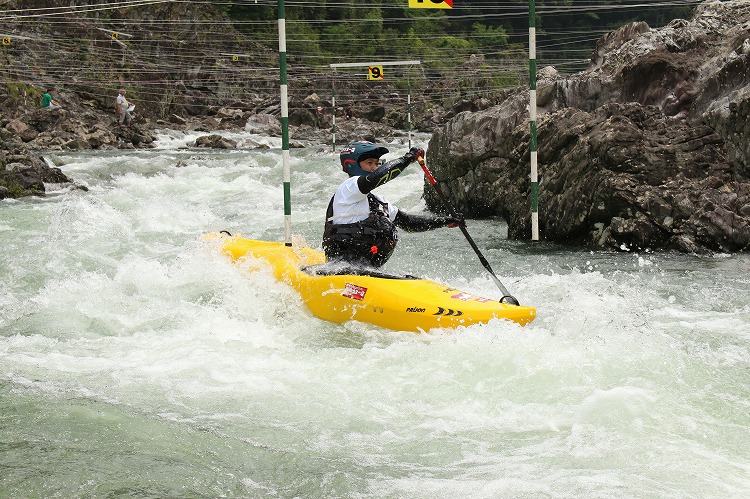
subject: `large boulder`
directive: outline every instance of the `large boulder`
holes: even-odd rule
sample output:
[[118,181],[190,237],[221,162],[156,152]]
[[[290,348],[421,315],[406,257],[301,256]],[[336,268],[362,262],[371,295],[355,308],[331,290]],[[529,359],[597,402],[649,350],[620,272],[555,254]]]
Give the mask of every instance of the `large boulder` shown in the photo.
[[[630,24],[600,40],[588,70],[566,78],[550,68],[541,70],[538,91],[539,216],[541,237],[552,241],[622,249],[641,248],[668,248],[691,252],[747,250],[750,246],[750,64],[750,11],[745,1],[703,3],[690,21],[677,20],[661,30],[653,30],[643,23]],[[530,194],[530,136],[528,120],[528,90],[520,88],[501,97],[496,107],[459,113],[444,126],[436,130],[429,145],[429,160],[433,171],[460,210],[471,216],[500,215],[508,220],[510,238],[527,239],[531,235]],[[429,207],[438,209],[441,204],[427,184],[425,194]]]
[[[744,250],[750,243],[750,182],[739,178],[728,160],[721,137],[706,125],[693,126],[678,118],[665,118],[656,107],[629,103],[605,105],[592,112],[568,108],[548,117],[540,128],[539,139],[548,145],[539,161],[549,166],[543,172],[544,186],[539,199],[546,218],[545,237],[553,240],[623,248],[672,248],[693,252],[705,249],[728,252]],[[523,222],[515,226],[524,231],[513,234],[518,237],[529,236],[530,230]]]
[[197,138],[194,145],[197,147],[213,148],[224,149],[235,149],[237,146],[237,142],[231,139],[226,138],[216,134],[209,134],[211,135],[202,136]]
[[7,197],[14,198],[29,196],[44,196],[46,192],[45,183],[64,184],[75,184],[58,168],[50,165],[41,157],[35,154],[14,150],[0,155],[0,200]]

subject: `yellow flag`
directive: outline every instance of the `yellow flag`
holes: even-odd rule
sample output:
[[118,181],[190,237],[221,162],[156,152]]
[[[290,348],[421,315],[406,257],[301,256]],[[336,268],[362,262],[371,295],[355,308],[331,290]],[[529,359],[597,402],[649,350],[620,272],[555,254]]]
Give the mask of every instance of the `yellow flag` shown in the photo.
[[453,0],[409,0],[409,8],[418,8],[441,9],[451,9],[453,6]]

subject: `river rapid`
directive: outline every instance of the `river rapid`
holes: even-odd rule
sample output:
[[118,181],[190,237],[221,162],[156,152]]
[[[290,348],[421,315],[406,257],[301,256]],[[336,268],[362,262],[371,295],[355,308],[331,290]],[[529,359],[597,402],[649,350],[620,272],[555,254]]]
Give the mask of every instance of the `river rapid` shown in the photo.
[[[468,220],[468,229],[506,287],[524,304],[537,307],[538,318],[525,328],[505,321],[418,334],[386,330],[360,323],[334,324],[312,317],[293,290],[253,263],[232,264],[204,234],[221,229],[255,239],[284,240],[281,140],[240,133],[225,135],[236,140],[262,142],[270,148],[222,151],[185,148],[195,137],[165,130],[153,150],[47,154],[47,158],[89,191],[52,186],[48,197],[0,201],[3,291],[0,295],[0,497],[84,497],[517,498],[745,498],[750,492],[750,255],[699,256],[669,253],[595,251],[506,239],[507,228],[501,220]],[[501,294],[457,228],[402,235],[386,270],[423,276],[474,294],[497,299]],[[295,240],[319,249],[325,208],[337,184],[345,177],[329,144],[292,150],[292,225]],[[409,212],[424,211],[422,171],[415,165],[379,190],[390,201]],[[405,153],[409,144],[396,143],[387,158]]]

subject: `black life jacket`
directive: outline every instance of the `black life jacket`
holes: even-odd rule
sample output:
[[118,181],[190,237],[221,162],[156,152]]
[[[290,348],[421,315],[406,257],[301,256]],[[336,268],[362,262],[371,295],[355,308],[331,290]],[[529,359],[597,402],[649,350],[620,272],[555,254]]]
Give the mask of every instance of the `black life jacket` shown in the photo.
[[373,194],[368,194],[370,213],[366,219],[358,222],[345,224],[334,224],[331,219],[333,215],[333,199],[332,197],[327,210],[322,244],[328,261],[341,260],[360,265],[379,267],[386,263],[395,249],[398,239],[398,235],[396,227],[388,216],[388,204],[379,200]]

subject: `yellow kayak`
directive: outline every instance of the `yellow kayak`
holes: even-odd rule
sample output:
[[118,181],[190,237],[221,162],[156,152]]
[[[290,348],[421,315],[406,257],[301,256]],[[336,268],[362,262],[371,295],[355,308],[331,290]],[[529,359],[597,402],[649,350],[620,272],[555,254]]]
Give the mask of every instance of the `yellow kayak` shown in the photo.
[[267,260],[277,280],[288,284],[298,291],[306,305],[314,315],[322,319],[338,323],[356,320],[395,330],[426,331],[435,328],[451,328],[486,322],[494,318],[505,319],[525,326],[537,316],[535,308],[508,304],[474,295],[426,279],[388,274],[376,270],[325,264],[325,254],[307,247],[290,247],[281,242],[268,242],[232,236],[214,236],[224,238],[221,250],[235,261],[249,257]]

